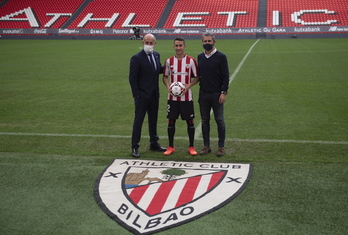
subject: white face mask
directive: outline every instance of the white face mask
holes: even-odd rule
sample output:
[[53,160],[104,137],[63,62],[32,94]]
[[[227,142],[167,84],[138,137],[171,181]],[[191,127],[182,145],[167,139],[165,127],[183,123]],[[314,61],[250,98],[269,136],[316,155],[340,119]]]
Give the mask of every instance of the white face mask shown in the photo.
[[147,53],[152,53],[154,47],[149,45],[144,45],[144,51]]

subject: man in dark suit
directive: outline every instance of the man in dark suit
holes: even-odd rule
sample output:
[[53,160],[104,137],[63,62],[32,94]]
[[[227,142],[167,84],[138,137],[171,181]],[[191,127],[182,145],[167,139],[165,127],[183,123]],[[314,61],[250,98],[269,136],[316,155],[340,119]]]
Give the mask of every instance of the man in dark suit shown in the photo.
[[135,104],[135,114],[132,135],[132,156],[136,158],[140,157],[138,150],[141,136],[142,125],[146,114],[148,115],[148,123],[150,139],[150,149],[154,151],[159,151],[163,152],[167,149],[161,147],[158,142],[159,138],[157,134],[157,125],[159,102],[159,74],[164,72],[160,62],[160,54],[152,50],[156,44],[156,40],[155,36],[151,34],[148,34],[143,37],[142,43],[145,48],[133,56],[130,61],[130,67],[129,80]]

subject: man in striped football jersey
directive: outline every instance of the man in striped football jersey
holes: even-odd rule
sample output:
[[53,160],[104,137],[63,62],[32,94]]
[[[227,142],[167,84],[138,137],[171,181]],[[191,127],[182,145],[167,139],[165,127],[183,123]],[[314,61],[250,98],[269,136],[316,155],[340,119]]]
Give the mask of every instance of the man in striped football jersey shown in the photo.
[[[169,146],[163,155],[169,155],[175,152],[174,144],[175,124],[177,118],[181,115],[182,120],[186,120],[189,139],[189,145],[188,152],[192,155],[198,155],[194,147],[194,136],[195,132],[194,123],[194,113],[193,96],[191,88],[193,85],[197,84],[199,80],[198,71],[198,67],[195,59],[185,54],[185,50],[186,46],[184,38],[180,37],[174,38],[174,45],[175,55],[167,59],[165,63],[163,75],[163,84],[167,87],[168,91],[167,117],[168,119],[168,129]],[[181,82],[185,87],[182,95],[178,97],[174,96],[170,93],[170,84],[175,82]]]

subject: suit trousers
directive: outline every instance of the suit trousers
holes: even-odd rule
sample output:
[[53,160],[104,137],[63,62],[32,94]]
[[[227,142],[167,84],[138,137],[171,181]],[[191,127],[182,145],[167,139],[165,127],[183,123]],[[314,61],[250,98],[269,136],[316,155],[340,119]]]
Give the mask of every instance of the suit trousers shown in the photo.
[[142,127],[146,113],[148,116],[148,127],[150,139],[150,145],[157,145],[159,138],[157,134],[157,123],[158,117],[159,99],[154,91],[153,94],[148,98],[134,97],[135,110],[135,114],[133,126],[132,137],[132,149],[139,149],[139,144],[141,137]]

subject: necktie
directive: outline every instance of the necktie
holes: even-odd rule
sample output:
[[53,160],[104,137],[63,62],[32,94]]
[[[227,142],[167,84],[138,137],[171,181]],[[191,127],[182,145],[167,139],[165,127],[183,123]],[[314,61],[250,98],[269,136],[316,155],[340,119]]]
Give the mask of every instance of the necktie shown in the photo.
[[155,63],[153,57],[151,53],[148,54],[150,61],[153,71],[156,71]]

